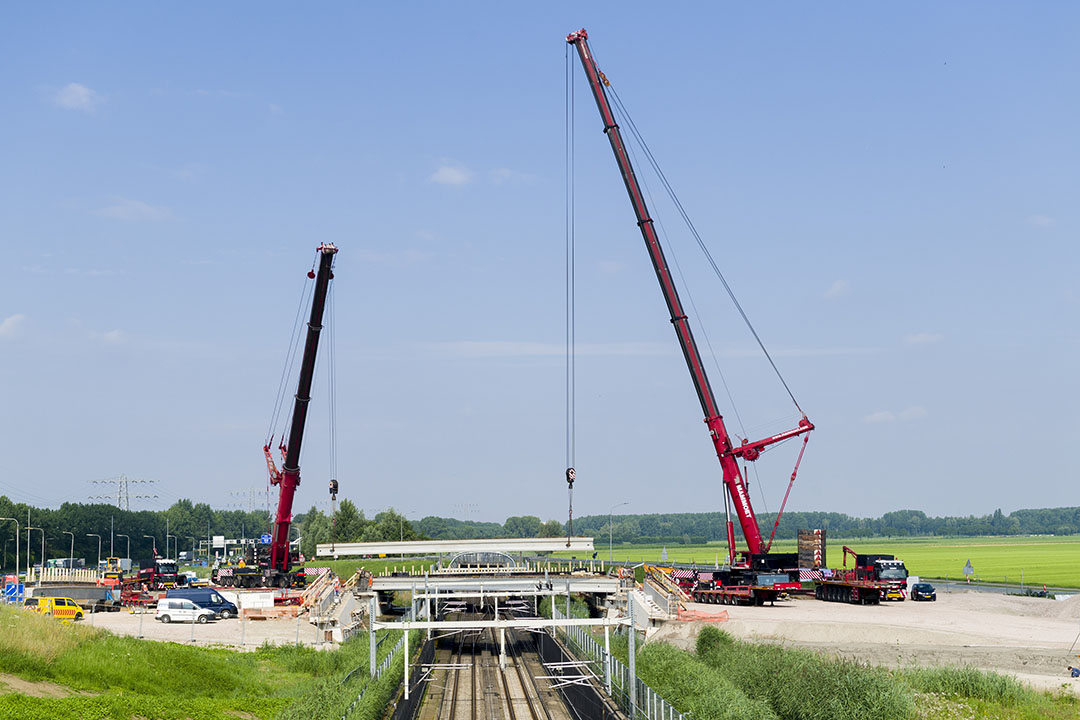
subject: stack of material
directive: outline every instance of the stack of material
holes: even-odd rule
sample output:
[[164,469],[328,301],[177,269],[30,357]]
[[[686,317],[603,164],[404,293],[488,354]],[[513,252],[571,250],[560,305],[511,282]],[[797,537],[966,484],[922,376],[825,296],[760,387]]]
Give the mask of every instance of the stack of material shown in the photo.
[[254,620],[260,620],[284,618],[295,618],[300,614],[301,608],[294,605],[292,606],[264,607],[255,607],[242,609],[240,612],[242,618]]
[[808,569],[826,567],[826,531],[822,529],[815,529],[811,530],[801,529],[798,532],[797,546],[799,567]]
[[680,609],[678,613],[678,620],[685,621],[712,622],[725,622],[729,620],[729,615],[727,611],[721,611],[716,613],[712,613],[695,610],[690,610]]

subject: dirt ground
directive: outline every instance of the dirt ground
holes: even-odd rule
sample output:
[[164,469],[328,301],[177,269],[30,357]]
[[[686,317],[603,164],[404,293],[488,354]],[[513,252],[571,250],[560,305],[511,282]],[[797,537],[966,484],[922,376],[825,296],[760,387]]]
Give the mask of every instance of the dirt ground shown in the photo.
[[[972,592],[939,595],[937,602],[893,602],[872,606],[858,606],[801,598],[760,607],[718,606],[690,603],[688,609],[715,613],[725,609],[731,619],[717,625],[739,638],[807,648],[840,657],[891,667],[941,665],[968,666],[1008,673],[1038,689],[1057,689],[1064,684],[1080,696],[1080,681],[1070,679],[1065,667],[1079,663],[1080,642],[1070,651],[1080,632],[1080,594],[1063,601]],[[666,622],[650,639],[663,640],[690,650],[702,622]]]
[[304,645],[332,649],[334,645],[320,642],[320,634],[305,616],[294,618],[254,620],[241,620],[236,618],[212,621],[205,624],[176,623],[164,624],[155,620],[153,610],[145,614],[122,612],[89,614],[81,624],[102,628],[117,634],[142,636],[148,639],[206,646],[230,647],[251,650],[267,643],[274,645],[299,643]]

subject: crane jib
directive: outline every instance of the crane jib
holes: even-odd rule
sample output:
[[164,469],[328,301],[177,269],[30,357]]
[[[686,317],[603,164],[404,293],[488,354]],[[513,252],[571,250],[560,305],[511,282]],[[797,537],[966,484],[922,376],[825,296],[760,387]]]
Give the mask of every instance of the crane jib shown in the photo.
[[746,486],[739,469],[737,457],[755,461],[765,446],[814,429],[805,416],[797,429],[738,448],[734,447],[721,416],[698,348],[646,204],[605,89],[608,81],[599,70],[588,46],[588,33],[584,29],[567,35],[566,41],[575,46],[603,123],[603,128],[614,154],[670,314],[671,319],[704,414],[716,452],[721,464],[724,484],[733,503],[750,552],[756,554],[766,551]]
[[289,531],[292,519],[291,510],[296,489],[300,482],[299,460],[316,361],[319,339],[330,281],[333,277],[332,266],[337,249],[333,244],[327,243],[318,247],[319,259],[299,377],[291,421],[285,460],[279,485],[279,497],[271,541],[270,556],[270,570],[287,573],[291,570],[291,556],[289,552]]

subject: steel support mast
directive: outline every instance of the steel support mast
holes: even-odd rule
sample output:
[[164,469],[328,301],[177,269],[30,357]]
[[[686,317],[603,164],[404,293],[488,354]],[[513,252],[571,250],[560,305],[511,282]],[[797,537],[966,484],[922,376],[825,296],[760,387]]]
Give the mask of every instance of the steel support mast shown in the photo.
[[292,517],[291,513],[295,491],[300,482],[300,472],[299,461],[315,366],[320,333],[323,328],[322,322],[330,281],[333,277],[332,268],[334,257],[338,250],[333,244],[325,243],[318,247],[319,258],[300,372],[282,471],[278,474],[274,468],[269,446],[264,447],[270,469],[271,484],[281,485],[271,544],[270,565],[271,572],[289,573],[292,563],[289,547],[289,533]]
[[567,42],[575,46],[604,124],[604,129],[612,148],[669,311],[670,317],[697,393],[714,446],[722,468],[723,481],[732,501],[750,552],[755,555],[764,552],[765,548],[746,485],[739,468],[738,459],[757,460],[763,447],[808,432],[814,428],[805,415],[795,429],[752,443],[745,441],[739,446],[733,445],[715,400],[703,363],[651,217],[605,91],[606,79],[598,69],[589,47],[587,32],[583,29],[567,36]]

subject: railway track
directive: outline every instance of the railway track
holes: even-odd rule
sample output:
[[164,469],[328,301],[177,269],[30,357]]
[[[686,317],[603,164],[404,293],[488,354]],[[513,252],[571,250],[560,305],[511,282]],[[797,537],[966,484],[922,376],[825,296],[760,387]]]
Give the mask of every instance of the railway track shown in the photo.
[[424,699],[417,715],[418,720],[573,720],[558,691],[549,689],[547,680],[537,680],[536,676],[545,674],[543,666],[535,652],[532,640],[525,632],[506,631],[506,669],[499,668],[499,631],[489,629],[482,631],[468,631],[445,637],[439,642],[431,668]]

